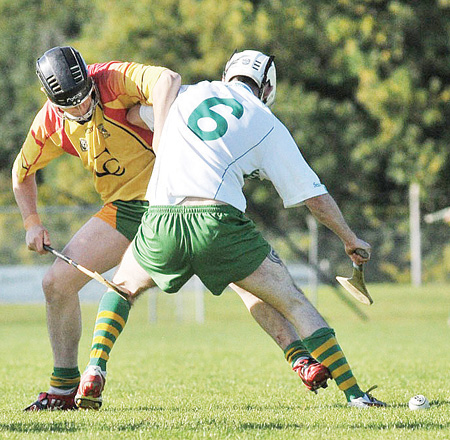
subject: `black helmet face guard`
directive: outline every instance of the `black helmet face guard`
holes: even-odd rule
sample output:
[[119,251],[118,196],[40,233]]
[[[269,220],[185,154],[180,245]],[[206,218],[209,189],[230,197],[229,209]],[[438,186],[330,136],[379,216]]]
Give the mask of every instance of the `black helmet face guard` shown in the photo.
[[49,99],[58,106],[64,108],[74,107],[81,104],[91,93],[93,88],[93,81],[88,75],[87,65],[78,51],[71,47],[56,47],[45,52],[43,56],[37,60],[36,67],[36,71],[45,92]]

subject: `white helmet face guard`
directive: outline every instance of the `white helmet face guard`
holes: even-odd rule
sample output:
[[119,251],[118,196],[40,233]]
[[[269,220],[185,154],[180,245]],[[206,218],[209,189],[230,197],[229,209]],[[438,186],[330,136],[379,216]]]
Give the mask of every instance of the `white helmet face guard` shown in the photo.
[[237,76],[245,76],[251,78],[257,85],[260,90],[258,97],[268,106],[272,105],[275,99],[276,91],[276,70],[273,61],[274,57],[265,55],[259,51],[247,50],[246,51],[234,53],[227,63],[224,71],[222,81],[228,82]]

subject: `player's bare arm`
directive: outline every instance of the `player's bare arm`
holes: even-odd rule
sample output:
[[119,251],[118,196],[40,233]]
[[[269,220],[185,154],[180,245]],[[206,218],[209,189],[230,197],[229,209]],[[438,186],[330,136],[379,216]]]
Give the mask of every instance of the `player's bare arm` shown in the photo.
[[140,109],[141,105],[139,104],[130,108],[127,112],[127,121],[134,125],[144,129],[150,129],[140,116]]
[[169,110],[178,93],[181,83],[181,75],[170,70],[164,70],[153,88],[153,100],[154,104],[153,106],[155,122],[154,125],[153,149],[156,153],[164,123],[166,119]]
[[37,211],[37,186],[34,174],[28,176],[20,183],[17,176],[13,171],[12,178],[14,195],[23,219],[24,225],[26,232],[26,241],[28,249],[43,254],[47,253],[42,246],[46,245],[51,245],[49,234],[47,230],[42,224]]
[[[337,235],[344,244],[346,252],[355,264],[360,265],[368,261],[370,257],[371,247],[368,243],[358,238],[348,225],[345,220],[340,209],[332,197],[328,194],[324,194],[316,197],[311,198],[305,201],[307,207],[318,221],[327,227]],[[364,258],[354,252],[358,249],[363,249],[369,254],[369,258]]]

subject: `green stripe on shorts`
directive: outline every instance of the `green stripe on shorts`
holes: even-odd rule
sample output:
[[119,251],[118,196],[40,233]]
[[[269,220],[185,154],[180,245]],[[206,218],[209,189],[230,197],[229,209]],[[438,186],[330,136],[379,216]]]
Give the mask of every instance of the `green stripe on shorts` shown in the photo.
[[142,217],[148,208],[148,201],[137,200],[125,201],[118,200],[111,203],[113,206],[117,207],[116,222],[116,229],[130,241],[132,241],[136,234],[141,222]]
[[214,205],[210,206],[151,206],[143,219],[132,245],[134,255],[138,262],[150,275],[161,289],[169,293],[177,292],[194,274],[198,275],[206,287],[215,295],[220,295],[228,284],[244,279],[257,269],[270,251],[270,246],[257,229],[254,223],[240,211],[230,205]]

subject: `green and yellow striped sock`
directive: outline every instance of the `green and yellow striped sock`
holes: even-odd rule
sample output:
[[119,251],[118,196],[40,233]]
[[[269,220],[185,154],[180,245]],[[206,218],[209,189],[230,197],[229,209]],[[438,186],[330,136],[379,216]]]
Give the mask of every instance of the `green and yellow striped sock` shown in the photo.
[[78,367],[68,368],[54,367],[52,375],[50,379],[50,386],[52,389],[57,388],[63,390],[71,390],[78,387],[80,380],[80,373]]
[[308,337],[303,339],[304,344],[310,352],[312,356],[329,369],[332,376],[340,390],[344,392],[348,402],[353,398],[363,397],[364,393],[359,387],[342,350],[339,345],[336,339],[334,330],[330,328],[321,328]]
[[96,365],[106,372],[106,364],[109,359],[109,355],[113,346],[124,327],[128,318],[130,307],[129,303],[114,292],[108,291],[103,296],[100,302],[95,326],[90,356],[89,365]]
[[306,348],[301,340],[297,340],[288,345],[284,350],[284,354],[286,359],[291,365],[293,367],[297,359],[301,358],[302,357],[310,357],[310,354]]

